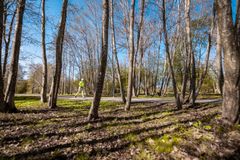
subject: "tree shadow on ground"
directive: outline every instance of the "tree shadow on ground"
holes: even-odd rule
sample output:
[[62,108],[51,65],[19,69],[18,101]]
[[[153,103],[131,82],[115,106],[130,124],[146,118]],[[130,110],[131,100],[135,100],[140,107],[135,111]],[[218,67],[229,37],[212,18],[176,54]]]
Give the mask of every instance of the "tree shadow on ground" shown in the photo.
[[[56,122],[48,124],[41,129],[40,128],[31,132],[31,130],[18,134],[16,133],[0,138],[0,157],[7,159],[12,158],[18,159],[38,157],[40,159],[46,157],[52,157],[66,159],[71,159],[81,152],[86,152],[89,156],[93,158],[98,155],[106,156],[109,154],[114,152],[125,151],[134,143],[139,143],[149,138],[160,137],[164,134],[170,134],[180,129],[179,124],[188,126],[190,122],[207,121],[219,114],[217,105],[201,105],[196,108],[177,110],[172,106],[165,104],[155,104],[148,106],[134,106],[129,113],[116,111],[120,114],[112,115],[116,112],[103,112],[102,118],[94,122],[89,123],[87,120],[79,115],[76,110],[65,110],[65,108],[56,111],[52,111],[56,114],[48,116],[47,119]],[[50,140],[48,145],[42,146],[31,144],[34,146],[27,150],[21,150],[7,154],[2,152],[1,149],[7,145],[19,144],[25,137],[31,138],[33,142],[38,142],[40,138],[44,137],[46,140]],[[131,135],[142,135],[138,140],[133,142],[126,140],[126,136]],[[54,115],[59,113],[64,113],[69,112],[74,115],[67,116],[68,119],[62,120],[67,117],[60,115]],[[77,139],[70,139],[80,133],[84,133],[83,137]],[[71,152],[66,154],[65,151],[68,147],[73,150],[77,150],[77,152]],[[83,150],[88,146],[91,146],[91,150],[87,152]],[[71,140],[65,142],[60,141],[65,137]],[[58,151],[60,152],[57,156],[51,154]],[[113,130],[107,131],[108,127],[113,127]],[[63,127],[65,131],[58,131]],[[22,125],[28,125],[29,123],[22,123]],[[39,113],[27,113],[29,114],[37,114]],[[54,121],[54,117],[59,119]],[[3,124],[8,121],[2,121]],[[55,141],[60,143],[51,143]],[[48,112],[45,114],[52,113],[52,112]],[[125,129],[120,128],[125,126]],[[196,151],[194,150],[190,155]],[[21,127],[25,127],[20,125]],[[173,130],[169,129],[173,128]]]

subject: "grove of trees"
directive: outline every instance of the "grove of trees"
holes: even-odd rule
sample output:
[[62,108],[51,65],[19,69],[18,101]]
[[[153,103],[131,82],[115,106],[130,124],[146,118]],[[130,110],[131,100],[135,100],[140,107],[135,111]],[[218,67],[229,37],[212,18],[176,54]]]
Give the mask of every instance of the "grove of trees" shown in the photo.
[[[25,90],[29,93],[41,93],[41,103],[48,103],[49,109],[57,108],[57,99],[59,94],[72,94],[76,92],[79,80],[83,78],[86,83],[86,91],[88,96],[94,96],[87,120],[94,120],[99,118],[98,111],[102,96],[121,96],[121,100],[125,105],[125,111],[130,110],[132,98],[144,95],[149,96],[174,96],[176,108],[180,111],[185,104],[191,107],[196,107],[196,100],[199,95],[213,93],[222,95],[222,114],[223,122],[227,124],[239,123],[240,119],[240,6],[238,0],[234,2],[230,0],[132,0],[85,0],[80,1],[62,0],[62,9],[59,8],[59,23],[54,21],[46,9],[49,1],[45,0],[0,0],[0,108],[0,112],[17,112],[14,102],[14,97],[20,81],[20,77],[26,81]],[[20,62],[28,57],[26,51],[19,48],[30,45],[39,46],[40,54],[33,56],[38,57],[41,61],[32,63],[28,69],[22,67]],[[30,24],[35,35],[31,36],[29,29]],[[22,69],[27,71],[27,77],[22,75]]]

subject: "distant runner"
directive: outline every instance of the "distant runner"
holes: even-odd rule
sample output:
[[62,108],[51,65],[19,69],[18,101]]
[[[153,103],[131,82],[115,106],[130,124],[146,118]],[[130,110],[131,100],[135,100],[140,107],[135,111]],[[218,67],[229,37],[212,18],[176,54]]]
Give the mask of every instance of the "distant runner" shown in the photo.
[[79,95],[80,91],[81,92],[83,99],[85,96],[85,86],[84,79],[81,79],[80,83],[79,81],[79,86],[78,91],[75,96],[76,99],[77,95]]

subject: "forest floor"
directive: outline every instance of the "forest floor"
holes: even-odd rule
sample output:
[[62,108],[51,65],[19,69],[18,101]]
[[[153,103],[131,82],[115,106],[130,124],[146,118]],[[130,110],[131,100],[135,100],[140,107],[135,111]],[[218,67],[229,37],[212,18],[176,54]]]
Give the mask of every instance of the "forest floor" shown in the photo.
[[75,159],[79,160],[94,159],[104,160],[105,159],[132,159],[143,160],[168,159],[240,159],[240,124],[229,128],[223,127],[220,122],[221,102],[202,103],[193,108],[189,108],[185,105],[183,110],[176,110],[174,104],[163,102],[149,102],[133,103],[131,110],[128,113],[123,110],[124,105],[119,102],[101,101],[100,113],[101,119],[89,123],[86,118],[90,107],[91,101],[73,100],[66,100],[62,99],[58,101],[59,108],[55,110],[49,110],[46,105],[40,105],[38,97],[16,97],[16,105],[19,109],[19,113],[11,114],[0,114],[0,159]]

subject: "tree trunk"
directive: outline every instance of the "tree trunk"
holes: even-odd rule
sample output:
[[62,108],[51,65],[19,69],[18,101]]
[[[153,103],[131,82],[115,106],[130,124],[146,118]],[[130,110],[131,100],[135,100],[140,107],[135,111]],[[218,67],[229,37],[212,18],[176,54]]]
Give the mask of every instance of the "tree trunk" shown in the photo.
[[4,88],[2,69],[2,47],[3,31],[4,26],[3,23],[3,19],[4,5],[4,1],[2,1],[4,0],[0,1],[0,112],[3,112],[4,110],[4,91],[3,93]]
[[142,62],[144,54],[143,45],[143,39],[144,38],[140,37],[140,46],[138,47],[140,47],[139,51],[140,51],[139,63],[138,70],[138,76],[137,80],[138,78],[137,89],[137,94],[139,95],[141,92],[141,87],[142,75],[141,77],[142,73],[141,75],[142,65],[143,65]]
[[127,98],[127,100],[125,108],[126,112],[128,110],[130,110],[130,106],[132,97],[132,91],[133,75],[134,59],[134,53],[135,55],[134,48],[134,21],[135,5],[135,0],[132,0],[131,5],[130,17],[129,30],[129,64],[128,81]]
[[191,72],[190,89],[192,93],[193,93],[191,99],[191,105],[194,106],[195,104],[196,96],[195,98],[196,83],[195,85],[196,81],[195,64],[195,57],[194,53],[192,49],[192,40],[191,33],[190,20],[191,22],[190,14],[190,10],[191,0],[186,0],[185,3],[185,20],[186,26],[187,40],[187,44],[188,54],[191,55]]
[[41,98],[41,100],[42,104],[43,103],[47,102],[47,77],[48,73],[47,68],[47,59],[46,52],[45,35],[45,0],[42,0],[42,59],[43,63],[42,70],[43,75],[42,80]]
[[102,45],[101,56],[101,60],[100,67],[98,71],[98,76],[96,89],[94,94],[94,98],[89,112],[88,118],[89,122],[91,120],[97,119],[99,117],[98,114],[98,110],[102,94],[103,87],[104,83],[106,69],[108,53],[108,33],[109,15],[109,0],[103,0],[102,3],[103,7],[102,26]]
[[15,106],[14,99],[16,85],[18,73],[19,58],[21,42],[22,28],[23,22],[23,18],[25,7],[25,0],[19,0],[18,3],[17,12],[17,16],[15,29],[15,33],[13,42],[12,55],[10,69],[7,86],[6,88],[5,99],[6,104],[5,111],[10,112],[16,112],[17,110]]
[[[138,80],[139,76],[138,78],[136,67],[137,67],[137,57],[139,49],[140,46],[142,42],[141,43],[142,39],[141,36],[144,20],[145,3],[145,0],[141,0],[141,6],[140,17],[140,21],[137,32],[137,41],[136,45],[137,44],[136,48],[134,64],[133,78],[134,84],[133,83],[134,87],[134,89],[133,89],[135,97],[136,96],[138,96]],[[139,63],[141,63],[140,61]],[[141,60],[141,57],[140,58]]]
[[189,78],[189,71],[190,73],[189,63],[191,60],[190,61],[190,56],[188,51],[186,47],[185,51],[185,55],[184,62],[185,60],[184,67],[184,73],[182,82],[181,95],[181,102],[184,103],[186,94],[187,87],[187,83]]
[[61,15],[61,20],[60,24],[56,41],[56,63],[54,76],[52,82],[49,99],[49,104],[47,105],[51,108],[56,108],[57,106],[57,99],[60,82],[62,66],[62,55],[64,38],[65,28],[66,23],[67,13],[68,0],[63,0],[62,10]]
[[[9,49],[11,37],[13,28],[14,21],[16,14],[16,10],[15,10],[12,17],[9,27],[9,30],[7,38],[4,39],[5,43],[5,51],[4,55],[3,70],[3,74],[2,72],[3,76],[3,80],[5,78],[6,72],[7,62],[9,53]],[[7,17],[7,13],[5,13],[5,15],[4,20],[5,20],[4,24],[6,25]],[[6,31],[6,27],[5,25],[5,29]],[[6,10],[5,12],[7,12]]]
[[225,69],[224,75],[225,79],[224,80],[224,87],[222,113],[222,117],[225,123],[229,124],[233,124],[239,121],[239,80],[240,60],[240,56],[238,51],[238,47],[236,41],[236,36],[235,29],[233,24],[232,15],[231,1],[220,1],[216,1],[216,7],[218,19],[218,24],[220,36],[221,38],[224,51],[224,71]]
[[205,62],[205,67],[203,72],[200,77],[198,84],[198,86],[195,93],[195,97],[197,98],[199,94],[201,88],[204,80],[207,74],[209,62],[210,53],[211,49],[211,35],[213,34],[209,34],[208,37],[208,44],[206,53]]
[[112,52],[112,97],[115,97],[115,69],[114,60],[114,56]]
[[180,101],[179,95],[177,89],[176,81],[175,79],[175,75],[173,67],[172,62],[170,55],[169,44],[168,40],[168,36],[166,24],[166,11],[165,0],[162,0],[162,13],[163,27],[163,31],[165,40],[165,44],[166,52],[168,58],[170,70],[172,78],[173,91],[174,91],[175,100],[177,108],[180,109],[182,108],[182,105]]
[[126,103],[126,101],[124,87],[122,81],[122,77],[120,69],[120,67],[118,59],[116,46],[115,31],[114,19],[114,15],[113,0],[111,0],[110,11],[111,9],[111,17],[110,22],[112,30],[112,42],[113,52],[115,59],[116,63],[118,80],[120,89],[120,92],[123,104],[124,103]]

